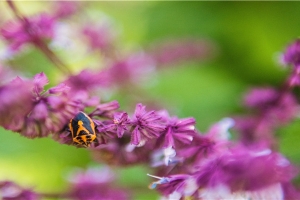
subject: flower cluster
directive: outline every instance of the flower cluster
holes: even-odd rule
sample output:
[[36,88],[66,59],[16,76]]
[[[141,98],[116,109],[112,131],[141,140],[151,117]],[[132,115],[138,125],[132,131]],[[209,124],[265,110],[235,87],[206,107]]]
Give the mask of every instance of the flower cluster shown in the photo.
[[5,40],[9,43],[9,48],[13,51],[20,50],[22,46],[29,43],[30,44],[40,45],[40,40],[48,40],[52,39],[54,35],[54,31],[55,21],[53,17],[46,14],[39,14],[41,15],[34,16],[28,19],[24,19],[23,23],[22,21],[12,21],[8,22],[1,28],[0,33]]
[[[18,11],[12,1],[8,0],[8,5],[18,19],[4,24],[0,31],[10,50],[16,53],[27,44],[31,44],[45,54],[48,59],[66,75],[62,82],[48,89],[49,80],[44,72],[36,74],[32,79],[18,77],[6,82],[11,72],[0,66],[0,113],[5,113],[0,116],[0,126],[29,138],[49,137],[63,144],[87,148],[95,161],[113,166],[123,166],[144,164],[153,168],[151,177],[159,179],[150,185],[150,189],[156,189],[165,199],[183,199],[187,198],[202,199],[299,199],[300,193],[290,182],[297,176],[297,169],[277,150],[275,132],[280,127],[290,122],[298,116],[298,101],[292,89],[300,84],[300,40],[296,41],[288,47],[282,58],[285,64],[292,66],[291,74],[281,89],[268,87],[251,89],[245,96],[244,105],[250,114],[223,119],[211,126],[205,134],[196,129],[196,120],[192,117],[182,118],[170,115],[165,109],[156,108],[150,109],[141,103],[131,102],[136,107],[131,111],[121,111],[119,101],[106,101],[107,98],[99,97],[103,88],[124,90],[127,94],[132,93],[160,66],[174,65],[184,61],[200,61],[210,57],[215,48],[207,41],[188,39],[156,46],[151,49],[124,55],[117,50],[116,39],[111,24],[105,23],[92,26],[78,25],[78,34],[86,44],[88,52],[101,53],[102,65],[94,70],[85,69],[76,74],[72,74],[68,67],[56,55],[55,50],[51,49],[50,44],[55,42],[59,22],[68,18],[84,7],[74,2],[56,2],[52,14],[41,14],[27,17]],[[114,175],[108,168],[92,168],[85,171],[80,170],[70,176],[70,187],[67,192],[51,196],[56,198],[83,199],[129,199],[129,193],[113,185]],[[3,199],[39,199],[48,196],[19,186],[9,181],[0,182],[0,191]],[[230,128],[235,130],[238,136],[236,140],[231,140]],[[81,145],[76,136],[80,136],[85,145]],[[79,113],[82,118],[75,120]],[[91,144],[85,141],[91,138]]]
[[248,92],[245,96],[245,104],[247,108],[251,109],[252,113],[250,116],[236,117],[236,128],[241,135],[241,139],[244,143],[249,145],[254,144],[258,142],[271,143],[267,145],[272,145],[273,140],[272,136],[275,129],[290,122],[297,116],[298,106],[295,96],[290,92],[282,93],[273,88],[255,88]]
[[64,127],[69,119],[73,117],[78,111],[82,109],[82,102],[77,99],[71,98],[67,93],[69,87],[64,84],[61,84],[46,91],[44,90],[44,86],[49,83],[45,73],[39,73],[31,80],[24,80],[18,77],[11,82],[2,86],[0,94],[2,103],[1,106],[1,112],[10,114],[1,116],[1,125],[5,128],[19,133],[26,137],[32,138],[39,137],[45,137],[52,133],[60,132]]
[[[278,127],[284,125],[292,120],[297,116],[298,104],[296,99],[290,89],[298,84],[291,84],[292,79],[288,78],[287,83],[283,89],[279,91],[273,88],[262,88],[252,89],[245,97],[244,104],[252,111],[250,116],[236,117],[234,121],[229,119],[224,120],[218,123],[211,128],[206,135],[202,136],[198,135],[193,137],[193,142],[188,147],[178,150],[178,156],[181,156],[181,164],[173,166],[172,173],[167,176],[165,170],[156,172],[162,174],[162,177],[149,175],[160,180],[151,184],[150,188],[156,188],[168,199],[179,199],[190,197],[198,199],[299,199],[299,192],[290,183],[297,173],[297,169],[281,154],[273,150],[275,141],[274,132]],[[299,58],[298,46],[299,40],[289,46],[287,52],[283,55],[287,63],[295,66],[291,76],[292,77],[298,76],[298,72],[297,55]],[[239,141],[235,143],[228,140],[228,129],[234,125],[235,121],[235,128],[241,136]]]
[[13,182],[9,181],[1,181],[0,184],[0,195],[1,199],[6,200],[18,199],[31,200],[36,200],[40,199],[40,196],[36,193],[30,189],[26,189],[21,187]]
[[[188,168],[179,166],[178,173],[163,177],[152,176],[160,180],[152,183],[151,188],[156,188],[166,197],[170,199],[179,199],[185,197],[193,197],[196,199],[224,199],[239,198],[246,199],[250,197],[255,198],[278,199],[290,195],[288,191],[284,188],[286,183],[295,177],[296,171],[289,161],[280,154],[267,149],[255,149],[247,148],[243,145],[237,145],[233,146],[228,143],[222,151],[207,151],[208,155],[196,158],[197,154],[192,154],[188,156],[193,157],[193,164]],[[187,161],[192,158],[184,157]]]
[[151,52],[152,55],[158,66],[172,66],[172,65],[184,62],[188,62],[207,59],[213,56],[212,52],[215,52],[215,48],[216,48],[212,43],[205,40],[202,40],[190,38],[189,39],[185,39],[177,41],[173,41],[163,42],[159,45],[153,48]]
[[69,180],[71,184],[70,187],[70,191],[64,195],[72,199],[82,200],[91,199],[107,200],[108,199],[120,199],[124,200],[129,199],[130,195],[128,192],[121,188],[118,188],[112,184],[115,178],[115,177],[112,171],[108,167],[104,168],[90,168],[85,171],[80,170],[71,174]]

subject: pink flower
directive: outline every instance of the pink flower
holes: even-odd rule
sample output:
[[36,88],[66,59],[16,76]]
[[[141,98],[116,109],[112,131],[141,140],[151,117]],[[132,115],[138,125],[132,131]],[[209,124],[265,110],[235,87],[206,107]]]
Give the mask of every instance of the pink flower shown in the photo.
[[113,50],[114,43],[116,38],[115,32],[113,31],[110,23],[99,23],[97,24],[88,24],[90,25],[84,27],[82,31],[90,48],[95,51],[96,50],[100,50],[100,52],[109,53]]
[[129,199],[128,191],[118,188],[111,182],[115,179],[112,172],[107,168],[102,168],[90,168],[85,171],[78,171],[71,175],[69,179],[72,184],[71,186],[71,190],[67,196],[72,199],[83,200],[106,200],[123,199],[121,200]]
[[152,57],[142,52],[138,53],[136,53],[129,56],[123,59],[118,60],[108,66],[107,70],[106,70],[101,74],[108,80],[107,82],[111,85],[115,85],[119,87],[123,87],[129,84],[140,84],[148,80],[147,77],[154,71],[155,67],[155,63]]
[[190,38],[190,39],[186,38],[188,39],[183,39],[175,41],[171,41],[165,42],[160,45],[157,47],[155,47],[152,54],[154,59],[157,63],[157,65],[161,66],[166,65],[172,65],[177,64],[182,62],[193,61],[202,61],[206,59],[211,57],[214,52],[214,47],[210,42],[202,40],[194,39]]
[[[10,83],[0,87],[0,98],[1,104],[0,109],[2,113],[7,113],[1,121],[1,125],[6,128],[17,132],[26,137],[32,138],[39,137],[45,137],[53,133],[58,134],[65,126],[68,122],[78,111],[82,109],[82,103],[72,98],[67,94],[68,88],[63,85],[60,85],[52,88],[48,91],[44,91],[44,86],[49,83],[45,73],[39,73],[34,77],[32,81],[26,81],[19,78]],[[51,95],[49,91],[51,91]]]
[[54,18],[46,14],[42,14],[34,16],[28,18],[22,22],[20,21],[12,21],[7,23],[1,28],[0,33],[5,40],[9,43],[9,48],[14,51],[15,51],[19,50],[22,46],[29,43],[36,44],[37,44],[37,40],[48,40],[53,38],[54,36],[54,28],[55,22]]
[[251,108],[262,109],[268,108],[271,104],[275,102],[278,97],[278,92],[273,88],[254,88],[247,93],[244,98],[245,105]]
[[9,181],[1,181],[0,184],[0,196],[2,200],[37,200],[41,199],[39,195],[33,191],[29,189],[25,189],[14,183]]
[[124,112],[118,113],[117,111],[114,115],[113,122],[109,124],[105,125],[98,131],[101,132],[106,131],[114,133],[116,133],[119,138],[121,138],[123,136],[124,132],[128,130],[129,121],[128,114]]
[[195,134],[195,123],[196,123],[194,118],[190,118],[178,119],[177,117],[173,117],[168,119],[166,127],[157,140],[157,143],[160,144],[165,148],[170,147],[176,147],[175,145],[177,142],[177,146],[180,145],[186,145],[191,143]]
[[81,6],[79,2],[71,1],[55,1],[54,4],[54,16],[57,18],[65,18],[70,16],[74,14],[79,10]]
[[283,55],[282,59],[284,63],[284,64],[288,65],[292,65],[296,67],[298,67],[300,64],[300,40],[298,39],[297,39],[287,47],[286,50]]
[[243,147],[235,147],[225,154],[209,160],[198,167],[196,172],[193,174],[196,180],[199,188],[212,188],[222,184],[229,187],[231,191],[241,191],[256,190],[278,183],[290,181],[293,177],[295,173],[289,161],[280,154],[272,152],[268,149],[255,150],[247,149]]
[[131,135],[131,143],[135,145],[141,145],[145,140],[150,139],[157,138],[165,128],[165,125],[162,124],[161,117],[154,111],[146,112],[145,108],[146,107],[141,104],[137,104],[133,118],[130,122],[131,126],[132,126]]

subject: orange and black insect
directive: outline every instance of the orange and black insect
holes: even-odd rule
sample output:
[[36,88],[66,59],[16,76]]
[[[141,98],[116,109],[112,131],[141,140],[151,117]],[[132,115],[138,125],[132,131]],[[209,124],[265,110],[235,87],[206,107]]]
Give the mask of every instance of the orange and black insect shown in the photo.
[[89,147],[91,143],[92,142],[96,139],[95,126],[94,122],[93,121],[89,116],[82,112],[79,112],[74,118],[70,120],[69,127],[70,131],[71,131],[74,144],[84,147]]

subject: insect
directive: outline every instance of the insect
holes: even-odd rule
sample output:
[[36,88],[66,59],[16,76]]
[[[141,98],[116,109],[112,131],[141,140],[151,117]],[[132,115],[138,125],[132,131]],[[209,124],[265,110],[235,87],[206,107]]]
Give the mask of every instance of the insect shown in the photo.
[[79,112],[74,118],[70,120],[69,127],[70,130],[72,134],[73,142],[75,144],[79,146],[88,147],[90,146],[91,142],[93,142],[96,138],[95,129],[95,125],[91,118],[89,116],[82,112]]

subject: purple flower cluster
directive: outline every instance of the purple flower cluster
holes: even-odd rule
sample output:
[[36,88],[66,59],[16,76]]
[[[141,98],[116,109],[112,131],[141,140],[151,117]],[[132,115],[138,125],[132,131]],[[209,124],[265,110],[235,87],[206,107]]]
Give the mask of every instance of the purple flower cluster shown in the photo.
[[10,181],[1,181],[0,184],[0,195],[1,199],[6,200],[19,200],[23,199],[24,200],[36,200],[40,199],[40,196],[36,193],[29,189],[25,189],[14,183]]
[[[248,193],[256,192],[260,193],[267,188],[276,185],[280,191],[279,196],[285,196],[284,185],[290,181],[295,176],[296,172],[288,160],[281,155],[268,149],[250,149],[240,145],[231,147],[227,145],[227,149],[209,156],[205,158],[203,157],[193,164],[193,168],[187,169],[178,173],[164,177],[153,177],[160,179],[151,185],[151,188],[157,188],[162,194],[170,199],[179,199],[183,197],[193,197],[197,199],[201,198],[206,199],[220,199],[233,198],[233,194],[239,193],[245,195]],[[269,199],[273,196],[271,192],[266,198]]]
[[[196,121],[193,117],[181,118],[171,115],[165,110],[147,110],[145,105],[137,103],[133,112],[121,111],[118,101],[100,101],[98,90],[106,87],[124,89],[128,93],[142,84],[154,70],[161,66],[172,65],[182,61],[202,60],[210,56],[214,48],[208,42],[196,40],[185,40],[163,44],[150,51],[119,55],[116,50],[116,39],[110,25],[84,26],[80,34],[86,41],[89,50],[103,52],[103,68],[93,71],[85,69],[76,75],[71,75],[68,69],[48,46],[48,42],[54,38],[58,21],[63,20],[77,12],[81,8],[79,4],[72,2],[58,2],[52,14],[43,14],[25,17],[17,10],[11,0],[8,4],[18,19],[18,21],[9,22],[1,28],[0,33],[12,51],[16,52],[26,44],[33,44],[67,75],[64,82],[45,90],[49,81],[43,72],[35,75],[32,79],[18,77],[9,82],[3,80],[8,76],[7,71],[0,68],[0,113],[5,113],[0,116],[0,126],[18,133],[28,138],[45,137],[49,136],[63,144],[74,145],[74,134],[94,134],[92,142],[89,148],[94,160],[114,166],[122,166],[142,164],[152,166],[154,175],[148,175],[159,180],[150,185],[150,189],[157,189],[164,198],[171,199],[193,198],[198,199],[232,199],[236,198],[255,199],[299,199],[299,191],[290,183],[297,173],[296,168],[282,155],[277,151],[276,140],[274,133],[278,127],[292,121],[297,116],[298,104],[297,99],[292,92],[293,87],[300,85],[300,41],[297,40],[289,46],[283,56],[284,63],[293,66],[291,75],[280,90],[268,87],[252,89],[245,95],[244,104],[250,114],[242,117],[226,118],[212,125],[205,134],[196,129]],[[113,173],[106,168],[97,169],[92,168],[85,171],[78,171],[70,177],[70,190],[57,197],[76,199],[127,199],[131,197],[123,189],[113,186]],[[45,196],[20,187],[11,182],[0,182],[0,190],[3,199],[38,199]],[[77,114],[86,110],[87,124],[82,123],[68,125]],[[230,128],[235,128],[239,137],[236,141],[230,139]],[[79,127],[88,131],[71,132]],[[87,129],[86,125],[90,125],[92,130]]]
[[[95,107],[89,114],[96,126],[96,137],[91,146],[91,151],[95,160],[112,165],[131,165],[139,163],[146,163],[156,168],[155,174],[165,176],[151,186],[153,188],[157,187],[161,194],[171,198],[193,196],[197,198],[207,195],[221,187],[226,189],[230,194],[250,192],[264,190],[275,185],[284,193],[284,184],[289,182],[295,175],[295,171],[290,162],[278,153],[272,151],[265,146],[250,146],[246,147],[243,143],[235,144],[229,140],[230,134],[228,130],[235,124],[232,119],[226,118],[213,125],[206,134],[201,134],[195,128],[196,121],[192,118],[183,118],[171,117],[165,110],[159,111],[147,111],[145,106],[138,103],[132,115],[120,110],[118,102],[99,103],[99,100],[92,100],[88,98],[76,98],[76,93],[71,96],[69,87],[64,83],[60,84],[45,91],[44,87],[49,82],[44,73],[39,73],[31,80],[26,81],[20,78],[2,86],[0,94],[10,98],[8,102],[3,102],[1,109],[17,110],[1,121],[3,127],[18,132],[27,137],[31,138],[52,135],[54,139],[66,144],[73,144],[71,131],[66,128],[69,120],[75,116],[77,112],[83,110],[89,106]],[[291,120],[294,116],[293,112],[296,102],[291,95],[285,95],[279,99],[279,94],[269,88],[251,91],[245,99],[247,106],[265,114],[262,123],[272,124]],[[78,185],[74,185],[74,191],[69,194],[79,199],[88,198],[84,195],[97,195],[98,188],[105,188],[106,193],[100,193],[108,198],[115,192],[109,189],[110,186],[104,187],[101,183],[88,187],[91,191],[86,194],[84,187],[87,183],[80,181]],[[266,138],[257,138],[258,142]],[[89,177],[86,181],[93,181]],[[172,174],[168,174],[171,168]]]
[[[218,123],[212,126],[210,130],[204,135],[197,134],[193,136],[193,141],[189,145],[182,148],[175,148],[176,154],[171,155],[173,159],[180,160],[180,162],[171,163],[173,168],[167,167],[158,169],[156,173],[162,177],[150,175],[150,176],[159,179],[151,185],[150,188],[156,188],[166,199],[182,199],[188,197],[198,199],[299,199],[299,191],[293,187],[290,183],[297,173],[297,169],[282,155],[276,151],[276,139],[274,136],[274,132],[278,127],[286,124],[297,117],[298,103],[294,95],[291,91],[292,87],[298,86],[297,81],[299,74],[299,64],[297,60],[299,56],[299,40],[289,46],[284,55],[284,59],[286,63],[294,67],[291,75],[281,90],[277,90],[273,88],[258,88],[250,90],[246,95],[244,101],[245,106],[251,111],[248,116],[240,117],[235,117],[235,120],[229,119],[225,119]],[[229,141],[229,134],[228,129],[233,126],[241,136],[237,142]]]
[[7,115],[1,115],[1,126],[7,129],[17,132],[26,137],[32,138],[39,137],[45,137],[52,133],[59,133],[64,127],[70,118],[72,118],[78,111],[82,109],[82,102],[70,97],[67,92],[70,88],[64,84],[61,84],[46,91],[44,90],[44,86],[48,84],[48,79],[44,73],[39,73],[31,80],[24,80],[18,77],[11,82],[0,87],[0,94],[1,104],[0,109],[2,113],[7,113]]
[[288,87],[300,86],[300,59],[299,55],[300,51],[300,40],[298,39],[296,40],[288,46],[286,50],[282,56],[282,60],[283,64],[288,65],[293,67],[293,70],[288,80],[288,84],[287,82]]
[[158,66],[171,66],[175,64],[179,64],[183,62],[188,62],[207,59],[213,56],[213,52],[215,52],[215,46],[213,46],[212,42],[208,42],[208,41],[190,38],[186,38],[188,39],[179,39],[175,41],[162,42],[157,46],[153,47],[153,48],[150,54],[152,55]]
[[0,31],[0,35],[9,43],[9,48],[13,51],[20,50],[22,46],[29,43],[34,44],[38,46],[40,45],[41,40],[49,40],[53,38],[54,34],[55,21],[53,17],[49,15],[45,14],[41,14],[39,15],[33,16],[29,18],[25,18],[24,21],[12,21],[8,22],[2,27]]
[[18,19],[10,21],[3,25],[0,30],[0,36],[5,40],[6,40],[9,46],[9,50],[13,52],[18,51],[27,44],[32,44],[41,48],[45,48],[43,42],[47,42],[53,39],[57,28],[58,20],[68,17],[75,13],[79,10],[80,6],[79,2],[73,2],[57,1],[53,6],[53,14],[49,14],[43,13],[35,15],[28,17],[22,16],[13,3],[11,2],[8,3],[12,9],[14,13],[18,18]]
[[70,1],[55,1],[53,6],[54,14],[55,18],[65,18],[69,17],[74,14],[78,12],[80,10],[81,6],[80,2]]
[[[170,117],[163,112],[151,111],[146,111],[145,107],[141,104],[137,104],[134,114],[130,117],[126,112],[115,112],[113,119],[107,120],[100,123],[96,121],[95,122],[100,125],[97,127],[97,131],[106,133],[115,137],[106,144],[98,146],[93,152],[96,159],[104,160],[112,164],[110,159],[114,158],[113,163],[122,164],[126,165],[136,163],[148,163],[152,162],[150,150],[165,151],[167,155],[175,144],[179,146],[184,146],[184,144],[190,144],[195,134],[195,121],[193,118],[179,119]],[[166,164],[168,164],[169,157],[167,156],[167,160]],[[158,160],[154,162],[160,162]]]
[[81,200],[111,200],[120,199],[124,200],[129,199],[130,194],[126,191],[113,185],[113,182],[115,178],[113,172],[108,168],[90,168],[85,171],[78,171],[70,176],[69,180],[71,184],[70,192],[66,196],[72,199]]
[[93,25],[89,24],[88,26],[83,27],[83,28],[82,32],[88,43],[90,48],[95,51],[98,50],[103,53],[107,54],[112,53],[113,48],[116,38],[115,33],[112,28],[110,23],[106,22],[108,23],[95,24]]
[[241,141],[248,145],[253,144],[257,144],[257,142],[262,142],[266,145],[271,145],[274,143],[273,132],[278,127],[286,124],[292,120],[297,116],[298,105],[296,99],[292,93],[287,91],[283,93],[272,88],[256,88],[249,91],[245,96],[244,102],[246,106],[252,111],[252,115],[241,117],[236,117],[236,128],[241,135]]
[[299,66],[300,62],[300,56],[299,58],[300,52],[300,41],[298,38],[297,40],[290,44],[287,48],[285,53],[284,53],[282,57],[283,63],[287,65],[291,65],[297,67]]

